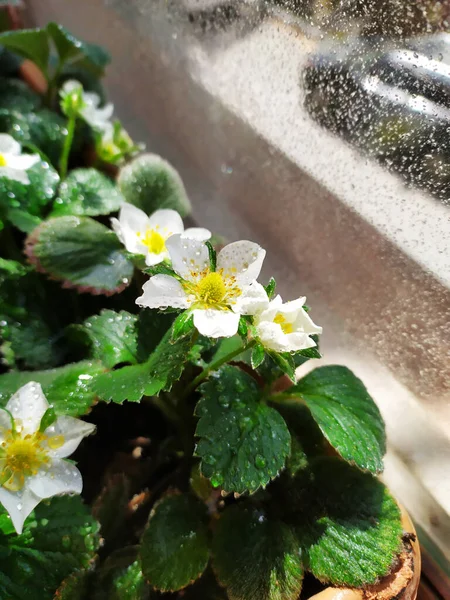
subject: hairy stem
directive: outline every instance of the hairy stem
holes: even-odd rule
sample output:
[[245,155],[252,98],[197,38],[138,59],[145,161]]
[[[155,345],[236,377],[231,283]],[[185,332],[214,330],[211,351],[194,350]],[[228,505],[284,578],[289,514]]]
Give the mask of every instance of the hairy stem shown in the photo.
[[76,115],[69,116],[67,128],[68,132],[64,142],[63,150],[61,156],[59,164],[59,170],[61,179],[64,179],[66,177],[68,165],[69,156],[73,141],[75,129],[76,119]]
[[256,340],[252,340],[246,344],[245,344],[213,362],[208,365],[187,387],[184,396],[188,396],[191,392],[197,388],[199,384],[203,382],[209,375],[211,373],[230,361],[235,357],[251,348],[256,344]]

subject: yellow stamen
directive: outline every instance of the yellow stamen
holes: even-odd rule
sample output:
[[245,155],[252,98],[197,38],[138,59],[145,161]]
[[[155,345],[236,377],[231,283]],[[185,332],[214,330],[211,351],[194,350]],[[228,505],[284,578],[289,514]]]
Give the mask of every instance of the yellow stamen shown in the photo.
[[61,447],[64,443],[64,437],[60,435],[49,437],[39,432],[32,434],[28,434],[22,437],[16,432],[9,430],[0,448],[0,485],[13,492],[18,491],[24,486],[25,478],[36,475],[43,465],[49,462],[48,453],[48,449],[55,449]]
[[4,167],[7,166],[7,162],[3,154],[0,153],[0,167]]
[[278,312],[273,321],[275,323],[280,325],[282,330],[285,334],[289,334],[294,332],[294,329],[292,323],[287,322],[285,317],[280,313],[279,314]]
[[197,298],[208,306],[212,306],[220,304],[224,300],[227,291],[224,280],[220,274],[216,272],[212,272],[205,276],[200,282],[197,287]]
[[140,232],[137,232],[137,235],[140,240],[147,248],[151,253],[159,254],[165,250],[165,240],[163,236],[154,229],[147,229],[143,237]]

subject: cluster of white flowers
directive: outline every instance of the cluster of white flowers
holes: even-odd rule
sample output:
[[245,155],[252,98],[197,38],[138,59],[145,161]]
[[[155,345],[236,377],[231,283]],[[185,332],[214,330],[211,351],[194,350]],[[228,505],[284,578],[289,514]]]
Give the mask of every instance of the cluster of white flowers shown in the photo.
[[0,410],[0,502],[8,512],[17,532],[21,533],[25,519],[42,500],[62,493],[82,493],[82,479],[79,470],[72,464],[64,459],[74,452],[84,437],[94,432],[95,426],[75,418],[66,416],[60,416],[45,428],[45,416],[50,408],[40,384],[31,381],[19,389],[11,398],[4,409]]
[[[111,102],[101,107],[101,98],[97,93],[85,91],[81,83],[76,80],[67,80],[63,85],[60,91],[61,98],[63,100],[71,96],[75,97],[75,103],[78,103],[77,111],[78,115],[96,131],[100,137],[99,147],[104,152],[112,156],[122,153],[123,149],[116,144],[117,138],[115,126],[112,120],[114,110],[114,106]],[[121,143],[131,148],[134,144],[125,130],[120,125],[118,135]]]
[[[305,297],[285,304],[279,295],[270,301],[265,288],[257,281],[266,253],[258,244],[248,241],[238,241],[225,246],[216,256],[207,240],[212,236],[208,230],[199,228],[185,229],[180,215],[174,210],[166,209],[158,210],[149,217],[141,210],[125,202],[121,208],[118,219],[112,219],[113,228],[129,252],[145,256],[146,264],[153,267],[164,261],[168,272],[153,275],[143,286],[143,294],[135,301],[140,306],[158,309],[169,307],[192,312],[194,325],[201,334],[212,338],[229,337],[237,334],[241,315],[251,315],[252,334],[266,349],[278,352],[293,352],[316,346],[315,341],[309,336],[322,333],[322,328],[314,324],[304,308]],[[17,533],[21,533],[25,519],[42,499],[63,493],[80,493],[82,488],[81,474],[75,466],[64,459],[74,452],[83,438],[94,431],[94,426],[78,419],[53,415],[39,383],[31,382],[19,389],[0,412],[0,502],[8,511]],[[13,150],[12,155],[18,157],[16,143],[5,146]]]
[[41,160],[38,154],[22,154],[20,144],[14,138],[7,134],[0,134],[0,177],[4,177],[28,185],[30,181],[26,171]]
[[173,268],[173,274],[155,274],[143,285],[143,294],[136,301],[139,306],[160,309],[168,307],[192,311],[194,325],[202,335],[213,338],[234,336],[237,332],[241,315],[251,315],[257,339],[265,348],[279,352],[292,352],[316,346],[310,335],[322,333],[322,328],[314,324],[304,308],[305,297],[284,304],[280,296],[270,301],[264,287],[257,282],[266,252],[258,244],[248,241],[234,242],[224,247],[218,254],[215,267],[211,263],[209,246],[204,242],[212,236],[208,230],[198,228],[184,229],[181,217],[174,210],[159,210],[149,217],[139,209],[125,202],[122,206],[118,219],[112,219],[113,228],[129,252],[145,255],[146,264],[152,266],[164,261]]

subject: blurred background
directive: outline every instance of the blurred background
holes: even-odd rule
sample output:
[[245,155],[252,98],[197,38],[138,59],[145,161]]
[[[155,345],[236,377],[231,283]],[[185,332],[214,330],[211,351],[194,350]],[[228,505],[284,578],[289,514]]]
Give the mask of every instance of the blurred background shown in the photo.
[[286,299],[305,294],[314,320],[325,327],[322,343],[323,362],[347,364],[362,378],[380,406],[387,425],[389,440],[385,479],[415,519],[425,553],[422,598],[450,598],[450,42],[450,2],[444,0],[67,0],[28,0],[24,17],[28,26],[40,26],[55,19],[83,38],[106,46],[114,58],[105,82],[118,114],[132,136],[172,162],[181,173],[194,206],[194,220],[231,240],[248,237],[268,250],[266,273],[275,272],[279,291]]

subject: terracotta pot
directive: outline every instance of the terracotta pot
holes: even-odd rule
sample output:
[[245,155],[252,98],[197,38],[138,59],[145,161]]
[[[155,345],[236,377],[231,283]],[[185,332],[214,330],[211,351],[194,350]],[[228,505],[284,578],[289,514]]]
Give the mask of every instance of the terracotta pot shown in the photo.
[[363,590],[329,587],[309,598],[311,600],[416,600],[420,578],[421,562],[420,549],[415,530],[410,518],[404,508],[400,505],[402,513],[402,522],[405,533],[403,551],[399,557],[397,566],[392,573],[382,579],[378,584],[369,586]]

